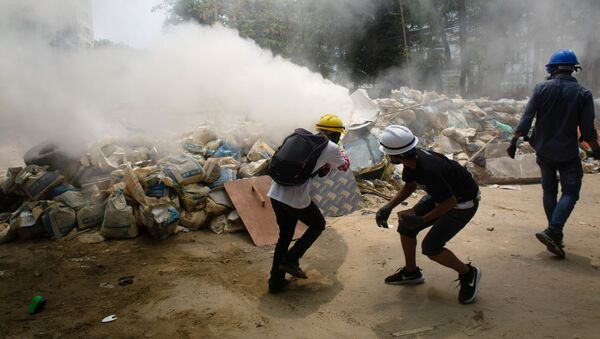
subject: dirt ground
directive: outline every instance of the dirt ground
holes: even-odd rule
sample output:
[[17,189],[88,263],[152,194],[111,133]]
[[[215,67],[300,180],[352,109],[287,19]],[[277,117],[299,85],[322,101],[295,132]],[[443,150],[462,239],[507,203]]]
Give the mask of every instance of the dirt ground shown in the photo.
[[[346,217],[329,219],[327,229],[301,262],[310,279],[293,281],[283,294],[268,295],[266,282],[274,246],[255,247],[247,234],[218,235],[205,231],[183,233],[157,243],[145,235],[132,240],[84,244],[76,238],[56,241],[41,240],[0,245],[0,338],[162,338],[235,337],[254,338],[277,337],[302,338],[374,338],[407,337],[460,338],[469,336],[485,338],[600,338],[600,211],[600,175],[586,175],[581,199],[567,225],[565,237],[567,260],[556,260],[533,236],[545,226],[539,185],[523,186],[520,191],[483,187],[481,207],[475,218],[448,246],[459,256],[483,269],[478,303],[461,306],[457,301],[456,274],[419,255],[418,262],[427,281],[419,286],[387,286],[382,280],[403,264],[399,237],[395,230],[378,229],[374,222],[375,204]],[[45,296],[48,301],[46,310],[33,316],[26,314],[29,301],[36,293]],[[118,278],[130,275],[135,276],[133,284],[119,287]],[[112,314],[117,314],[117,321],[103,324],[100,319]],[[114,288],[100,287],[107,282]]]

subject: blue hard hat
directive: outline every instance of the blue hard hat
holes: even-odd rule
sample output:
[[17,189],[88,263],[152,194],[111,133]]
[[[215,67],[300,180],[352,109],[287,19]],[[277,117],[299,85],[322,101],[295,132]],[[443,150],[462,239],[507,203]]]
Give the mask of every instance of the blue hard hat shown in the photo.
[[567,66],[574,66],[579,64],[577,57],[574,51],[567,49],[563,49],[557,51],[553,53],[546,67],[547,72],[551,74],[552,66],[566,65]]
[[576,56],[575,52],[567,49],[563,49],[553,53],[547,65],[545,66],[560,65],[578,65],[579,63]]

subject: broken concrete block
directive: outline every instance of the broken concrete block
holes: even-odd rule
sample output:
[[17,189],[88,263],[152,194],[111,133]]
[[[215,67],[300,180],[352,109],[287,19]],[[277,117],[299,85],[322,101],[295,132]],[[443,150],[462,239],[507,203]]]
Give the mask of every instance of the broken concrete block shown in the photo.
[[460,143],[447,137],[443,135],[439,135],[437,139],[437,142],[439,146],[442,153],[446,154],[453,153],[451,154],[463,152],[463,149]]
[[492,140],[495,137],[491,134],[484,134],[480,136],[479,135],[479,140],[480,140],[485,143],[486,143]]
[[540,170],[536,162],[536,154],[526,154],[524,155],[518,155],[514,160],[507,156],[495,158],[487,159],[486,164],[486,169],[491,174],[490,178],[485,181],[489,184],[494,183],[500,184],[519,183],[538,183],[541,179],[541,175]]
[[507,155],[506,150],[509,146],[511,144],[507,143],[494,143],[487,145],[485,150],[484,157],[487,159],[499,158],[508,156]]

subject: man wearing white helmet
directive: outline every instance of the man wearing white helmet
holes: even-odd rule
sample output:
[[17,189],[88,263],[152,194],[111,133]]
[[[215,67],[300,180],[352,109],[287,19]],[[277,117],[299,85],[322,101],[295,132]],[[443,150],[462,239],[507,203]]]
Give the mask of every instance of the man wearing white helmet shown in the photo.
[[454,269],[459,275],[460,285],[459,302],[465,304],[474,302],[477,295],[481,272],[479,268],[463,262],[444,246],[469,222],[476,213],[479,203],[479,189],[471,175],[464,167],[441,154],[417,148],[418,139],[406,126],[390,125],[382,133],[380,139],[380,148],[389,158],[392,163],[404,165],[402,177],[405,184],[401,191],[376,213],[377,226],[388,228],[387,221],[393,208],[408,198],[417,189],[417,184],[422,185],[427,193],[413,208],[399,213],[399,231],[406,264],[394,274],[385,279],[385,283],[394,285],[423,283],[424,279],[420,269],[416,264],[416,237],[419,232],[431,226],[431,228],[422,242],[422,253],[441,265]]

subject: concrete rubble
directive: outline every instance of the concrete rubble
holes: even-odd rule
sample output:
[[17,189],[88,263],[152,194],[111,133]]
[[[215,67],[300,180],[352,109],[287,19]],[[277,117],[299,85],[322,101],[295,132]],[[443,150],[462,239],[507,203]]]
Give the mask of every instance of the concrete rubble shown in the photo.
[[[376,136],[389,124],[397,124],[409,127],[420,139],[419,147],[430,149],[443,154],[466,166],[480,184],[532,183],[539,182],[540,176],[533,148],[526,142],[520,141],[516,159],[510,159],[506,153],[506,149],[515,129],[519,122],[528,100],[501,99],[493,100],[488,98],[464,99],[457,96],[453,98],[434,92],[423,92],[403,87],[392,91],[390,98],[380,98],[372,100],[379,106],[380,113],[370,132]],[[583,148],[580,154],[586,173],[597,173],[600,166],[600,161],[589,158]],[[595,100],[596,112],[600,112],[600,100]],[[596,125],[600,127],[600,114],[596,114]]]

